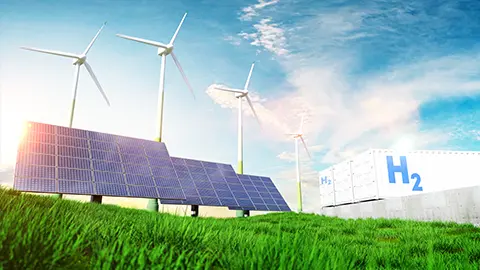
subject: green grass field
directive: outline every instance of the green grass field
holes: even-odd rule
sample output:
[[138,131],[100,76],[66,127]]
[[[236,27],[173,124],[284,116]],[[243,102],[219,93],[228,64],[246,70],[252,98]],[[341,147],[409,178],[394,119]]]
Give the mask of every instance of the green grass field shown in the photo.
[[306,214],[278,213],[239,219],[191,218],[104,205],[97,205],[32,195],[22,195],[10,189],[0,189],[0,268],[7,269],[251,269],[480,269],[480,230],[472,225],[459,225],[454,223],[426,222],[416,222],[397,220],[347,220]]

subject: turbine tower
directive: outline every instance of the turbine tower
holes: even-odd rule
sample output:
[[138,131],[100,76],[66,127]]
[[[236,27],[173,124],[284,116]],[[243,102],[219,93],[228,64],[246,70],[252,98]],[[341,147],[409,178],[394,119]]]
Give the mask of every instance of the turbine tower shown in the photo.
[[[158,115],[156,131],[157,136],[159,136],[154,139],[159,142],[162,142],[163,114],[164,97],[165,77],[166,59],[169,54],[172,58],[195,100],[195,96],[193,90],[174,52],[174,43],[187,14],[185,13],[169,43],[165,44],[155,41],[148,40],[140,38],[129,36],[121,34],[117,34],[117,36],[126,39],[153,46],[157,48],[157,52],[158,56],[161,56],[160,81],[159,89],[158,102]],[[152,211],[158,211],[159,206],[157,199],[150,199],[146,208]]]
[[302,116],[300,125],[299,130],[297,133],[289,133],[286,135],[292,135],[295,140],[295,145],[296,163],[296,167],[297,189],[298,211],[299,213],[303,211],[302,196],[301,183],[301,179],[300,175],[301,173],[300,169],[299,150],[299,140],[301,140],[305,150],[311,160],[311,156],[306,144],[303,138],[303,132],[304,116]]
[[[90,75],[107,104],[109,107],[110,103],[95,74],[94,73],[92,68],[87,61],[87,55],[94,43],[105,26],[107,22],[105,22],[98,31],[84,51],[84,52],[80,54],[76,54],[58,51],[41,49],[28,47],[19,47],[22,49],[64,57],[71,58],[73,59],[74,71],[73,91],[73,95],[70,115],[69,124],[70,129],[73,123],[76,101],[77,92],[80,68],[83,64]],[[62,198],[62,194],[58,194],[58,198]]]
[[[228,88],[222,87],[215,87],[217,90],[235,93],[235,96],[238,100],[238,163],[237,174],[243,174],[243,127],[242,106],[243,98],[246,99],[255,117],[260,125],[261,125],[258,117],[251,101],[248,95],[249,92],[248,89],[250,82],[251,77],[255,63],[252,63],[245,85],[243,90],[239,89]],[[248,210],[237,210],[237,217],[242,217],[250,215]]]

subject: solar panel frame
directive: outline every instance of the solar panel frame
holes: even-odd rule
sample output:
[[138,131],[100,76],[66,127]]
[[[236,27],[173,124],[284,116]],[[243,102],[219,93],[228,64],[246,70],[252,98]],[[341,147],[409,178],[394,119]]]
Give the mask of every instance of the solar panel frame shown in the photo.
[[[57,193],[77,195],[93,195],[150,198],[160,199],[158,191],[166,188],[155,184],[163,181],[157,178],[157,179],[150,168],[149,157],[156,156],[168,160],[169,156],[167,148],[163,143],[97,132],[52,125],[35,122],[28,122],[26,133],[18,148],[17,161],[15,169],[14,188],[21,191],[47,193]],[[175,200],[187,199],[179,187],[176,191],[166,190],[164,198]],[[41,183],[40,179],[48,183],[44,191],[40,187]],[[174,178],[178,180],[177,174],[171,174]],[[51,184],[53,180],[55,184],[55,189]],[[136,182],[131,180],[136,178]],[[28,184],[29,180],[33,184]]]

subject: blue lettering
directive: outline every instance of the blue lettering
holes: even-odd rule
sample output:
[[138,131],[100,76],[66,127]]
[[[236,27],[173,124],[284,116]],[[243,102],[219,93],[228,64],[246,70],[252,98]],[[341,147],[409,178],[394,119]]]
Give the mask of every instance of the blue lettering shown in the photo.
[[329,179],[325,176],[323,177],[321,177],[321,182],[322,186],[324,184],[330,185],[331,184],[331,180]]
[[420,186],[421,178],[419,174],[415,173],[411,175],[411,180],[416,179],[415,183],[413,187],[412,191],[423,191],[423,187]]
[[400,165],[394,165],[392,156],[388,156],[386,157],[387,161],[387,166],[389,179],[389,183],[393,183],[392,184],[396,183],[395,176],[395,172],[400,172],[402,175],[402,180],[403,184],[409,184],[409,177],[407,164],[406,157],[404,156],[400,156]]

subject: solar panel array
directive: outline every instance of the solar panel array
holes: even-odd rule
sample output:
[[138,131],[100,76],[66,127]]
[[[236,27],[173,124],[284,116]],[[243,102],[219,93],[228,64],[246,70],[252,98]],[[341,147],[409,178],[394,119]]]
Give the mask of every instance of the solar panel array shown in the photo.
[[[184,191],[187,198],[182,204],[191,205],[226,206],[230,209],[243,210],[284,211],[290,211],[290,209],[270,178],[250,175],[237,175],[232,165],[172,157],[173,162],[179,175],[180,183]],[[179,204],[179,201],[161,199],[161,204]]]
[[231,165],[204,161],[171,157],[164,143],[77,129],[32,122],[28,122],[26,134],[19,145],[14,180],[14,188],[21,191],[31,192],[149,198],[158,198],[162,204],[220,206],[226,206],[230,209],[273,211],[290,211],[290,209],[270,178],[250,175],[237,175]]
[[185,199],[182,189],[172,184],[178,180],[165,145],[162,143],[83,130],[30,122],[27,126],[26,133],[19,146],[15,171],[14,188],[21,191],[72,194],[151,198]]

